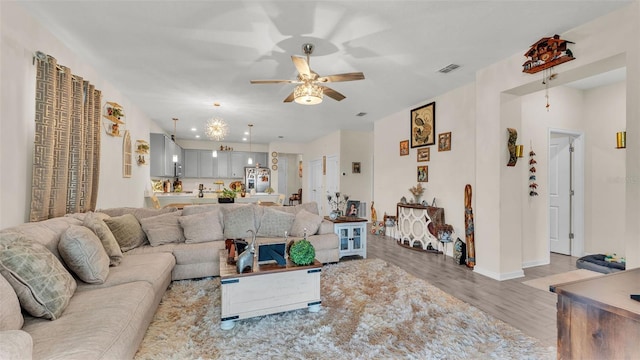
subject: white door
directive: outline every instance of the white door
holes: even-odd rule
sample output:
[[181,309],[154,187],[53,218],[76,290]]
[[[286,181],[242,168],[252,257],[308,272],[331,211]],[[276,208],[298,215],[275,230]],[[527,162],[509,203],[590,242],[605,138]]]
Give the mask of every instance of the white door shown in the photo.
[[278,169],[276,170],[278,177],[278,193],[285,194],[285,201],[287,201],[289,196],[294,192],[290,192],[287,185],[288,181],[288,160],[286,156],[281,156],[277,165]]
[[322,159],[311,161],[310,166],[310,193],[308,197],[305,202],[313,202],[315,201],[318,205],[318,209],[320,214],[324,214],[324,206],[322,188]]
[[571,167],[570,136],[553,136],[550,140],[549,153],[549,229],[550,251],[553,252],[567,255],[571,255],[571,242],[570,238],[571,226]]
[[327,157],[326,162],[326,191],[330,194],[335,194],[338,190],[338,182],[339,174],[338,163],[338,159],[336,155],[332,155]]

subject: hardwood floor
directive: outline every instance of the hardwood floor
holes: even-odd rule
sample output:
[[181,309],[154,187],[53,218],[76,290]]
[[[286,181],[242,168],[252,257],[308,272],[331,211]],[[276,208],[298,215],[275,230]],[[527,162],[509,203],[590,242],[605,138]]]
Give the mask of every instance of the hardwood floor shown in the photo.
[[557,296],[549,292],[545,292],[523,284],[522,282],[576,269],[574,257],[555,254],[551,253],[551,264],[525,269],[525,277],[506,281],[498,281],[475,273],[464,265],[456,265],[451,257],[407,249],[397,245],[393,238],[369,234],[367,238],[367,257],[382,259],[401,268],[415,276],[423,279],[442,290],[470,304],[519,329],[528,335],[541,340],[543,344],[556,347],[556,304]]

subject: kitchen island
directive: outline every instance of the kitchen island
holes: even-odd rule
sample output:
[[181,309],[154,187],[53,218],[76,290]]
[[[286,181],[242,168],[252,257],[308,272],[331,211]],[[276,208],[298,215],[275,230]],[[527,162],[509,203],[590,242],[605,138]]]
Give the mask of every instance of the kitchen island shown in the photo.
[[[190,205],[205,204],[213,204],[218,203],[218,193],[214,192],[205,192],[204,197],[200,198],[196,192],[170,192],[166,193],[160,192],[153,193],[157,198],[161,207],[164,207],[171,204],[186,204]],[[236,203],[259,203],[263,202],[268,203],[275,203],[277,204],[281,194],[258,193],[253,195],[247,194],[244,198],[239,196],[235,200]],[[145,207],[153,208],[153,201],[151,196],[145,196]]]

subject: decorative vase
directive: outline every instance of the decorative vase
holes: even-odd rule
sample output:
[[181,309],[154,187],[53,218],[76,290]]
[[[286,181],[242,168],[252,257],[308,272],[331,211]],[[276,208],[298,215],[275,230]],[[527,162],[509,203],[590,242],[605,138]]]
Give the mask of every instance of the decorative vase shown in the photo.
[[421,205],[421,195],[414,195],[414,203],[420,205]]

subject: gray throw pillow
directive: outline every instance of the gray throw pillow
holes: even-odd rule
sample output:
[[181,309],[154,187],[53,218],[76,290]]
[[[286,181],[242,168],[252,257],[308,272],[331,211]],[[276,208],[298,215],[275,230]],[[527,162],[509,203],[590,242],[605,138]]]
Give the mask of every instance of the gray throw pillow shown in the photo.
[[291,228],[290,232],[291,236],[300,237],[304,236],[304,229],[307,228],[307,235],[310,236],[316,234],[323,220],[323,217],[319,215],[313,214],[303,209],[295,215],[295,219]]
[[111,231],[123,252],[131,250],[144,244],[147,240],[146,236],[135,216],[131,214],[126,214],[124,215],[115,217],[107,218],[103,220],[107,225]]
[[95,233],[88,228],[76,225],[71,225],[62,235],[58,247],[59,253],[70,270],[78,276],[83,282],[94,284],[101,284],[105,282],[109,273],[109,266],[110,260],[100,240]]
[[186,216],[182,216],[178,218],[181,226],[182,226],[186,243],[198,243],[219,240],[223,240],[224,236],[222,222],[223,217],[222,213],[218,208],[210,211]]
[[106,252],[109,257],[111,266],[117,266],[121,262],[123,255],[120,246],[109,228],[103,220],[109,217],[108,215],[101,213],[96,213],[90,212],[86,214],[83,223],[84,226],[92,230],[99,238]]
[[257,233],[258,236],[267,237],[284,237],[284,233],[290,231],[296,217],[294,214],[279,211],[269,208],[265,208],[260,222],[260,226]]
[[224,212],[224,239],[234,239],[251,237],[247,231],[250,230],[256,231],[254,219],[254,211],[252,207],[244,205],[246,206],[240,206],[232,210]]
[[170,243],[179,243],[185,241],[184,235],[182,229],[178,220],[182,212],[173,212],[165,214],[141,219],[140,222],[142,228],[146,234],[151,246],[157,246]]
[[74,279],[55,256],[42,245],[18,233],[5,233],[0,236],[0,272],[13,288],[19,299],[23,309],[33,316],[54,320],[60,317],[76,289],[77,285]]

